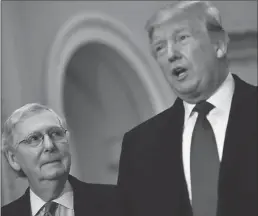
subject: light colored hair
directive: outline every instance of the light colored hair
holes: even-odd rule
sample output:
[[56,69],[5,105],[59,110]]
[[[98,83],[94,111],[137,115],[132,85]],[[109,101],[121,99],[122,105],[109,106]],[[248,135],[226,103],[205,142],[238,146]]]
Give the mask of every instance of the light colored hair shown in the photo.
[[147,22],[145,28],[148,33],[149,39],[152,39],[153,32],[155,27],[162,24],[163,23],[170,19],[175,13],[179,13],[197,6],[203,12],[203,16],[200,17],[201,14],[198,14],[198,18],[200,18],[204,23],[209,33],[210,32],[225,32],[224,28],[222,26],[220,14],[217,8],[207,1],[180,1],[167,5],[156,12]]
[[13,112],[10,116],[5,122],[3,126],[2,141],[2,151],[5,153],[8,149],[16,147],[17,143],[14,143],[14,137],[15,129],[16,125],[23,121],[27,118],[36,114],[40,113],[44,111],[48,111],[54,114],[57,118],[61,126],[65,129],[66,129],[67,125],[66,126],[66,121],[56,114],[53,110],[46,106],[42,105],[38,103],[30,103],[21,107]]

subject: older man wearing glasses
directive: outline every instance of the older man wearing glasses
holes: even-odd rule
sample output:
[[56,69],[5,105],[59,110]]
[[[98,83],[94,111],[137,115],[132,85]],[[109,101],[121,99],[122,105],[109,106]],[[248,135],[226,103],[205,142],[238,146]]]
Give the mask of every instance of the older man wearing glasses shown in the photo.
[[2,137],[2,150],[13,170],[21,177],[26,177],[29,183],[29,187],[23,196],[7,205],[1,208],[1,216],[83,216],[88,215],[95,216],[110,215],[114,216],[119,214],[116,205],[115,187],[110,185],[90,184],[82,182],[69,174],[71,162],[71,155],[69,149],[69,132],[67,129],[65,120],[61,119],[53,110],[45,106],[35,103],[31,104],[27,104],[13,112],[13,113],[7,120],[4,125]]

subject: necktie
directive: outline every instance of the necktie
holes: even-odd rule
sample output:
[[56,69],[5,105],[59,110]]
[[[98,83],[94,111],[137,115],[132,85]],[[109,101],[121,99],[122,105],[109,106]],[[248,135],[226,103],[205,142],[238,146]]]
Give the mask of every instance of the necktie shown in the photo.
[[55,211],[57,207],[58,204],[54,202],[48,202],[45,204],[45,208],[43,216],[55,216]]
[[218,183],[219,169],[220,163],[217,148],[215,137],[214,133],[210,124],[206,117],[206,116],[214,107],[213,105],[205,101],[196,105],[193,111],[197,111],[198,115],[196,123],[193,130],[191,146],[190,161],[191,176],[192,196],[192,207],[194,216],[216,216],[217,206],[217,197]]

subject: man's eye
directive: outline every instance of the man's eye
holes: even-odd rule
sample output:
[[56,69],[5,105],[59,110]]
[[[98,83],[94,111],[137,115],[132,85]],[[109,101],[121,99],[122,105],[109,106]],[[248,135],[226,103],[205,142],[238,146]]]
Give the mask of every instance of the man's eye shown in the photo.
[[64,137],[65,135],[65,131],[61,129],[57,129],[53,130],[49,133],[51,137]]
[[51,133],[51,137],[58,136],[62,136],[62,133],[59,131],[55,131]]
[[27,140],[29,144],[30,143],[33,142],[38,141],[42,138],[41,137],[40,135],[33,135],[29,136]]
[[155,52],[159,52],[163,50],[164,50],[165,46],[163,45],[159,45],[155,46]]
[[179,35],[179,40],[182,41],[189,37],[188,35],[181,35],[180,37]]
[[157,53],[159,51],[163,48],[161,46],[157,46],[155,49]]

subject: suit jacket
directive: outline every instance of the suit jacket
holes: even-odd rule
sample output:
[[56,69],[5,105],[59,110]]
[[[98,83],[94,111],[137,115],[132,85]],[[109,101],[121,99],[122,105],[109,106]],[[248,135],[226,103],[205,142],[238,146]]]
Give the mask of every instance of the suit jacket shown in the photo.
[[[182,100],[177,99],[172,107],[159,114],[134,128],[125,134],[123,141],[119,168],[118,187],[125,216],[192,216],[192,211],[185,179],[182,160],[182,138],[184,119],[184,109]],[[248,84],[235,75],[233,75],[235,82],[235,90],[233,96],[224,145],[223,155],[220,168],[219,179],[219,185],[218,216],[257,216],[258,212],[257,208],[258,204],[258,186],[257,145],[257,88]]]
[[[85,183],[81,181],[70,175],[69,175],[68,179],[73,189],[74,193],[74,206],[75,216],[89,216],[120,216],[120,214],[117,206],[115,186],[111,185],[91,184]],[[1,212],[2,216],[31,216],[30,198],[29,187],[23,196],[16,200],[2,207]]]

